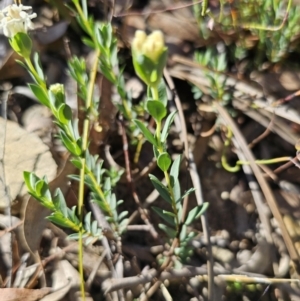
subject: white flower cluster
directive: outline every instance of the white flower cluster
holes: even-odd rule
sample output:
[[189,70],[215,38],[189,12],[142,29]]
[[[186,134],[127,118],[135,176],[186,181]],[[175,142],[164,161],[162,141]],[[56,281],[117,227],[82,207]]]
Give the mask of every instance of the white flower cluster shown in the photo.
[[19,5],[13,4],[0,11],[0,29],[2,29],[5,36],[11,38],[19,32],[27,33],[28,29],[33,29],[34,26],[31,20],[38,15],[35,13],[28,14],[26,11],[31,11],[32,7],[28,6],[24,6],[21,4]]

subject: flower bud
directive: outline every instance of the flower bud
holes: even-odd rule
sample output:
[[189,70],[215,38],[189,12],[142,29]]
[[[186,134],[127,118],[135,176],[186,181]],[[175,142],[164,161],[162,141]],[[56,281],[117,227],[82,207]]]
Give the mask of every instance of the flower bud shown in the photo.
[[132,48],[133,62],[135,70],[138,76],[148,85],[152,87],[157,86],[161,79],[164,67],[165,67],[167,56],[167,49],[165,46],[163,35],[161,31],[155,31],[147,37],[146,32],[138,30],[135,34],[132,44]]
[[54,106],[54,107],[58,107],[62,104],[65,103],[65,96],[64,85],[57,83],[52,85],[49,88],[50,95],[50,99]]

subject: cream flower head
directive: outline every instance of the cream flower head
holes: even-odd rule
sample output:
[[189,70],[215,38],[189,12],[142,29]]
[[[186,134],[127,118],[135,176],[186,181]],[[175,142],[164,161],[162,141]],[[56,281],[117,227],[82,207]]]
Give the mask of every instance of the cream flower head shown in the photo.
[[136,30],[135,36],[132,43],[132,48],[134,52],[138,54],[142,54],[146,56],[154,62],[158,61],[157,60],[165,49],[164,37],[161,31],[157,30],[147,36],[145,32],[140,30]]
[[38,15],[35,13],[28,14],[26,11],[30,10],[29,11],[33,8],[29,6],[24,6],[21,4],[19,5],[13,4],[0,11],[0,29],[2,29],[5,36],[11,38],[19,32],[27,33],[29,28],[33,30],[34,26],[31,20]]

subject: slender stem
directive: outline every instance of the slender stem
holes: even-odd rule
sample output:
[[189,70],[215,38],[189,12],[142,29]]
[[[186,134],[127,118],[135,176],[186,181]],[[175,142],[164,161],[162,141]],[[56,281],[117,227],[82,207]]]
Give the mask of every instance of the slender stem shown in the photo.
[[28,58],[24,57],[25,63],[26,61],[27,66],[32,74],[33,75],[33,79],[37,81],[38,85],[42,87],[44,91],[45,90],[47,93],[47,88],[45,83],[40,77],[35,69],[35,68],[32,63],[30,59],[31,58]]
[[142,135],[140,136],[138,136],[138,143],[136,149],[136,150],[134,157],[134,161],[132,161],[136,164],[138,163],[141,151],[144,141],[144,139]]
[[179,225],[178,212],[176,205],[176,202],[173,190],[171,184],[169,173],[166,171],[165,170],[164,174],[167,184],[168,189],[171,196],[172,204],[172,208],[174,212],[175,216],[176,226],[176,231],[180,230],[179,229]]
[[[83,218],[84,191],[84,182],[86,167],[86,151],[88,147],[88,142],[90,123],[88,114],[85,118],[83,126],[82,145],[83,157],[82,155],[81,162],[80,179],[78,197],[78,213],[80,221],[79,242],[79,250],[78,254],[79,264],[79,271],[81,279],[80,284],[81,291],[83,300],[85,300],[85,289],[84,285],[83,264],[83,237],[82,239],[83,231],[83,224],[82,226]],[[96,53],[96,58],[94,62],[93,68],[91,70],[89,80],[89,85],[87,97],[85,107],[87,114],[92,103],[94,87],[97,73],[97,68],[98,60],[100,55],[100,51],[98,49]]]
[[[172,203],[172,208],[175,215],[176,226],[176,230],[178,233],[179,228],[179,224],[180,222],[178,218],[178,211],[176,205],[176,201],[171,183],[170,176],[168,172],[169,171],[164,171],[164,175],[166,180],[168,189],[171,197]],[[158,145],[157,151],[160,153],[164,152],[164,147],[162,144],[161,140],[161,136],[162,122],[160,121],[156,121],[156,134]],[[151,89],[153,99],[158,100],[159,100],[159,95],[158,90],[156,86],[152,86]]]
[[151,88],[152,96],[154,100],[159,100],[159,95],[158,90],[156,86],[152,86]]

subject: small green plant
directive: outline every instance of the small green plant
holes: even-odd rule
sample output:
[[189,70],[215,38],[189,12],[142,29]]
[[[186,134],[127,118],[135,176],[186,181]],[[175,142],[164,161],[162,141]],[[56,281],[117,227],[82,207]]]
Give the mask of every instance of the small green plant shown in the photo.
[[[212,48],[208,48],[205,52],[195,52],[195,59],[199,64],[205,68],[205,74],[209,81],[209,91],[210,95],[213,99],[217,99],[222,102],[223,105],[227,105],[231,98],[231,93],[226,86],[226,82],[227,78],[224,74],[227,68],[226,53],[217,54]],[[197,87],[193,85],[192,90],[195,99],[200,98],[204,93]]]
[[83,100],[84,121],[81,135],[78,126],[78,120],[74,117],[71,109],[66,102],[66,97],[63,85],[59,83],[48,86],[40,63],[39,54],[33,51],[32,42],[27,30],[33,27],[31,21],[37,15],[26,13],[32,8],[14,4],[5,9],[1,13],[0,24],[14,51],[20,55],[23,60],[18,62],[31,74],[33,83],[27,84],[35,96],[42,104],[51,110],[55,123],[59,129],[58,136],[65,147],[71,155],[71,162],[79,171],[79,175],[70,175],[71,178],[79,182],[78,203],[76,207],[68,208],[63,194],[59,188],[51,195],[48,182],[45,177],[41,178],[29,171],[24,171],[24,180],[29,193],[41,204],[52,212],[48,219],[57,225],[71,229],[73,233],[68,237],[79,240],[79,270],[81,277],[81,292],[84,300],[85,293],[83,271],[83,243],[90,244],[103,237],[102,229],[93,218],[91,212],[86,213],[84,207],[84,197],[85,187],[89,189],[91,199],[101,210],[113,232],[115,239],[119,241],[127,226],[127,211],[119,212],[119,205],[123,202],[117,198],[112,189],[118,184],[121,174],[113,170],[107,170],[103,168],[103,161],[89,152],[89,134],[92,124],[97,120],[99,100],[94,95],[94,88],[97,70],[101,70],[104,76],[116,86],[121,101],[116,104],[120,112],[127,121],[127,134],[141,144],[146,140],[152,144],[157,164],[166,179],[167,185],[162,184],[156,176],[150,174],[150,180],[161,196],[169,204],[170,210],[163,210],[158,207],[152,207],[165,223],[158,224],[160,228],[166,232],[171,246],[169,252],[162,265],[163,270],[172,260],[173,255],[177,256],[176,264],[187,259],[190,253],[189,242],[195,235],[192,231],[188,231],[188,226],[206,210],[208,204],[194,207],[186,216],[183,212],[182,200],[195,189],[191,188],[182,194],[179,179],[181,156],[172,160],[167,148],[167,140],[176,112],[167,113],[167,98],[166,87],[162,77],[167,58],[167,52],[162,33],[157,30],[148,36],[143,31],[137,31],[132,47],[133,62],[137,75],[144,81],[148,88],[146,107],[147,114],[155,121],[155,134],[150,130],[145,120],[137,119],[138,113],[132,106],[130,96],[125,90],[125,82],[122,74],[119,70],[119,63],[117,53],[117,41],[113,34],[112,25],[96,22],[88,16],[85,6],[81,7],[78,0],[72,0],[77,20],[86,35],[83,39],[84,43],[95,50],[96,56],[93,66],[88,73],[84,59],[73,57],[69,62],[69,72],[72,78],[77,82],[78,90],[78,96]]
[[[167,235],[172,245],[171,254],[176,254],[182,259],[187,259],[187,242],[195,236],[194,232],[187,233],[187,226],[204,212],[207,206],[207,202],[204,206],[197,206],[189,212],[187,217],[183,216],[182,202],[185,196],[194,191],[193,187],[182,194],[179,179],[179,172],[181,160],[181,156],[179,156],[173,161],[167,149],[167,141],[169,130],[175,116],[176,112],[172,112],[167,117],[167,106],[166,87],[162,79],[163,68],[165,67],[167,52],[161,31],[156,31],[147,37],[144,31],[137,31],[132,44],[132,52],[135,71],[148,87],[148,92],[146,106],[149,115],[154,119],[156,127],[154,135],[148,128],[146,123],[136,119],[134,121],[144,136],[153,147],[154,155],[157,161],[158,166],[163,173],[167,183],[165,186],[155,175],[149,175],[151,181],[162,197],[170,206],[170,211],[156,207],[152,207],[155,212],[165,221],[158,225]],[[170,260],[167,257],[163,265]]]
[[[274,0],[251,0],[249,1],[245,0],[234,2],[221,0],[218,15],[208,11],[206,15],[201,14],[199,8],[199,4],[194,6],[194,14],[198,24],[201,36],[207,39],[214,35],[214,31],[223,36],[229,35],[225,40],[229,50],[229,55],[234,55],[233,59],[240,60],[250,54],[249,50],[255,50],[250,53],[255,56],[253,61],[256,66],[259,66],[267,60],[272,63],[282,62],[290,53],[297,50],[297,43],[294,42],[298,38],[300,15],[299,13],[300,7],[292,4],[291,0],[286,1]],[[239,28],[239,33],[237,37],[232,39],[230,33],[237,28]]]

